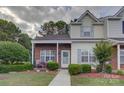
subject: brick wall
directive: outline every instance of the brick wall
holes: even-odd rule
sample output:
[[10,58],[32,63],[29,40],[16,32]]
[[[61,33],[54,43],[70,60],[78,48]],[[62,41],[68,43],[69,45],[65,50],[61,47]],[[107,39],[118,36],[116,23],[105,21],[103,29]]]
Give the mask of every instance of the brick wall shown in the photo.
[[[37,65],[40,61],[40,52],[43,52],[41,51],[42,49],[49,50],[55,50],[56,52],[56,44],[35,44],[35,49],[34,56],[35,54],[34,58],[35,56],[35,61]],[[59,54],[58,52],[59,56],[58,54],[59,58],[59,64],[62,65],[60,64],[61,60],[61,50],[70,50],[71,49],[71,45],[69,44],[59,44]]]

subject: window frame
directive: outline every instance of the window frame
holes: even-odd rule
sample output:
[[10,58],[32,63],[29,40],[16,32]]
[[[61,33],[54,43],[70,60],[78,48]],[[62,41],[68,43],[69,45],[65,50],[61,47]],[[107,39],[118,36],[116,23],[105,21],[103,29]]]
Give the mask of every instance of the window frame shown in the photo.
[[[51,60],[54,61],[56,60],[56,54],[56,50],[47,50],[43,49],[40,51],[40,60],[42,63],[44,61],[46,64],[49,60],[50,62]],[[55,54],[52,54],[53,51],[55,52]],[[43,55],[42,54],[43,51],[45,51]],[[44,60],[42,61],[42,59],[44,56]],[[54,57],[54,60],[52,60],[52,57]],[[47,59],[48,57],[48,60]]]
[[[93,37],[94,35],[93,30],[93,26],[85,26],[81,25],[81,31],[80,36],[83,37]],[[85,27],[90,27],[91,30],[89,31],[84,30],[84,28],[87,28]],[[90,33],[90,36],[87,36],[83,33],[88,32]]]
[[[87,50],[81,49],[81,57],[80,55],[81,59],[81,64],[92,64],[96,63],[96,60],[97,62],[94,52],[93,54],[93,50]],[[83,63],[82,58],[82,57],[87,57],[88,58],[86,63],[85,60]],[[93,63],[93,60],[92,62],[90,58],[94,56],[95,57],[95,61]],[[87,53],[87,55],[84,53],[84,56],[82,52],[88,52]]]
[[124,21],[122,21],[122,34],[124,34]]
[[[121,57],[124,58],[124,54],[122,54],[121,56],[121,51],[124,53],[124,49],[120,49],[120,64],[122,64],[123,65],[124,63],[124,61],[121,62]],[[122,63],[122,62],[123,62],[123,63]]]

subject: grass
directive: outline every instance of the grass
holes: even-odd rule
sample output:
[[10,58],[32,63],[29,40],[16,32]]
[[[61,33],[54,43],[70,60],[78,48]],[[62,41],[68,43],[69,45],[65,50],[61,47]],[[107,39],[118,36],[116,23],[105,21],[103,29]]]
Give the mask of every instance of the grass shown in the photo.
[[78,76],[71,76],[71,85],[74,86],[123,86],[124,84],[124,80],[115,79],[111,79],[99,78],[81,78],[81,77],[77,75]]
[[18,73],[4,74],[0,74],[0,86],[47,86],[54,77],[56,75],[55,71],[54,73],[52,72],[53,73],[47,72],[16,72]]

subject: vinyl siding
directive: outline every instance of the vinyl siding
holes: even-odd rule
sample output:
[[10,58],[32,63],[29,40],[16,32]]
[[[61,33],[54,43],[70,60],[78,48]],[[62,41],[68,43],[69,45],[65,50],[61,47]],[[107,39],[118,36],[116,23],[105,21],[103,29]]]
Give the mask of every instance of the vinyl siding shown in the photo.
[[71,38],[85,38],[87,37],[82,37],[81,34],[81,30],[82,28],[80,27],[85,26],[92,26],[93,28],[93,32],[94,36],[92,37],[88,37],[91,38],[104,38],[105,37],[104,34],[105,36],[103,28],[104,25],[93,25],[94,20],[89,17],[90,16],[86,16],[81,20],[82,24],[83,25],[69,25],[71,26],[70,30],[70,34]]
[[77,64],[79,60],[78,59],[78,52],[76,52],[80,49],[89,50],[93,50],[93,46],[94,48],[96,43],[72,43],[71,48],[71,63],[73,64]]
[[122,23],[123,19],[121,20],[108,20],[108,26],[107,24],[108,30],[108,37],[111,38],[123,38],[124,37],[124,33],[123,35],[122,31],[123,33],[122,28]]

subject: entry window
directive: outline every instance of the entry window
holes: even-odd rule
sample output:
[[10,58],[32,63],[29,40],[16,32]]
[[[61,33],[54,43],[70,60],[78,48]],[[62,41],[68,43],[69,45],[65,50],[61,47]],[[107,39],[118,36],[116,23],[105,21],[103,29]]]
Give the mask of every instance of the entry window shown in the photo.
[[55,61],[56,53],[56,51],[54,50],[41,50],[40,56],[41,60],[41,62],[42,62]]
[[124,49],[122,50],[121,48],[120,53],[120,64],[124,64]]
[[81,50],[81,63],[94,63],[96,60],[95,56],[93,52],[94,51],[86,50]]

